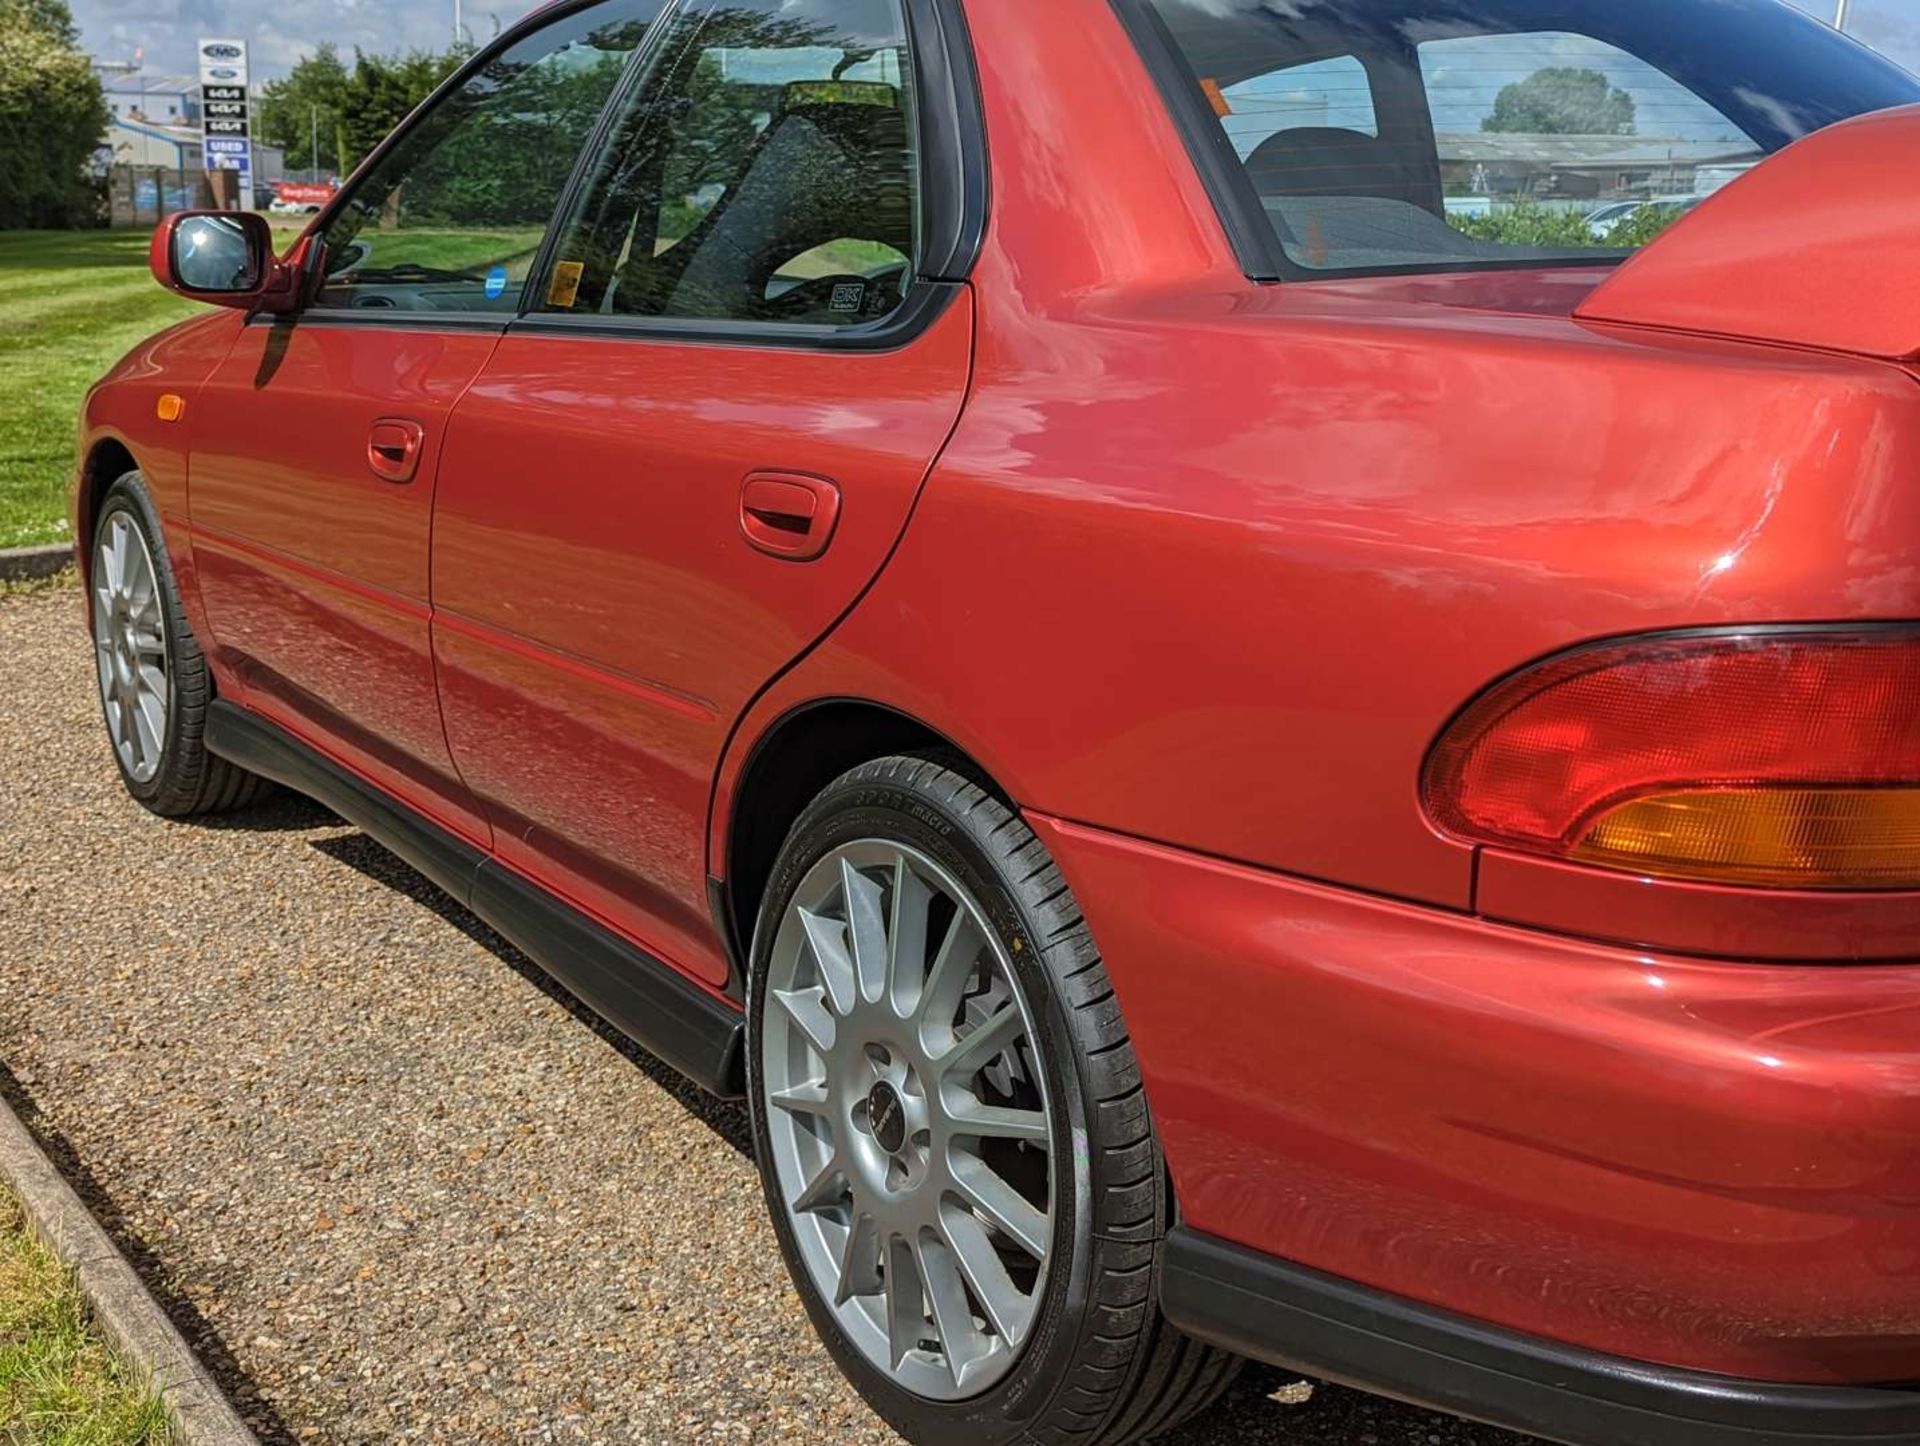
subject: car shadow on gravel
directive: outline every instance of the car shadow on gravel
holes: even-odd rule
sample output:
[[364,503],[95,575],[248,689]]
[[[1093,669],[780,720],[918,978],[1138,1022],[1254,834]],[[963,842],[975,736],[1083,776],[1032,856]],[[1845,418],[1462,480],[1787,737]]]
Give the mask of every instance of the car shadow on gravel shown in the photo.
[[[435,912],[563,1008],[584,1027],[592,1031],[673,1098],[723,1142],[745,1157],[752,1158],[750,1125],[743,1105],[717,1100],[599,1018],[515,946],[450,895],[365,834],[359,832],[315,840],[311,847]],[[240,817],[251,818],[252,809]]]
[[148,1290],[264,1446],[303,1446],[230,1351],[218,1329],[186,1298],[170,1286],[163,1260],[129,1224],[118,1206],[4,1061],[0,1061],[0,1094],[130,1264]]
[[345,827],[345,822],[319,802],[286,789],[275,787],[268,790],[256,801],[236,812],[204,814],[177,821],[181,827],[197,832],[236,832],[268,834],[286,832],[300,832],[329,827]]

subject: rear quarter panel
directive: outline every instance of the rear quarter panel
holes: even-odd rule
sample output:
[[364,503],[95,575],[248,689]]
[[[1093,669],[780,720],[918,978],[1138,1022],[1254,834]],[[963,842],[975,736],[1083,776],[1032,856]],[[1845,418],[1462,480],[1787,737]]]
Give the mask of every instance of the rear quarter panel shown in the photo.
[[1069,819],[1374,891],[1463,907],[1470,902],[1470,853],[1424,821],[1416,793],[1424,754],[1454,712],[1484,685],[1544,653],[1607,634],[1712,624],[1911,617],[1920,611],[1920,388],[1895,368],[1808,355],[1642,343],[1526,316],[1459,326],[1450,316],[1291,295],[1110,297],[1061,320],[1018,314],[987,279],[976,394],[895,561],[860,610],[813,662],[811,687],[882,697],[998,761],[1019,801]]

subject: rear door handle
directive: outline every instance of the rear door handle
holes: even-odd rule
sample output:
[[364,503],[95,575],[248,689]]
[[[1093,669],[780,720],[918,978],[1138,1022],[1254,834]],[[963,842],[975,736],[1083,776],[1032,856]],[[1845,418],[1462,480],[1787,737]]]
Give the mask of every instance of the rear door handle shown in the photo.
[[369,437],[367,457],[371,470],[385,481],[402,484],[411,482],[417,474],[423,448],[425,431],[422,424],[408,419],[383,418],[374,422]]
[[740,519],[742,531],[749,543],[764,553],[787,560],[806,561],[821,557],[833,538],[841,506],[841,492],[833,481],[804,474],[766,471],[752,474],[743,483]]

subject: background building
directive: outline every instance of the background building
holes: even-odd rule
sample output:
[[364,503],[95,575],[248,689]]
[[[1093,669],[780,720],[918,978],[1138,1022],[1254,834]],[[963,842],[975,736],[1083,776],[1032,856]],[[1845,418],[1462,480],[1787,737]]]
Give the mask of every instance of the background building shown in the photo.
[[150,74],[136,71],[129,73],[106,73],[101,77],[109,112],[115,120],[147,121],[167,125],[187,125],[197,128],[201,121],[199,84],[193,77],[177,74]]

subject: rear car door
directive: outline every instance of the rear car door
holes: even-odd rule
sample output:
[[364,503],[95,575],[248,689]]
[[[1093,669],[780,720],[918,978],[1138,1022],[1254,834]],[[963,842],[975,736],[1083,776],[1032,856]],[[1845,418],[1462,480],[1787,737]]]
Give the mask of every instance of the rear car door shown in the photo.
[[961,175],[953,83],[933,6],[897,0],[688,0],[661,22],[610,115],[600,153],[582,176],[529,301],[452,418],[434,526],[435,644],[448,734],[458,766],[492,820],[500,860],[713,986],[727,979],[709,915],[704,846],[711,783],[729,731],[756,693],[840,617],[882,567],[963,404],[973,325],[967,288],[953,282],[983,187]]
[[251,706],[348,764],[455,833],[483,842],[487,827],[454,769],[439,716],[430,647],[429,544],[437,472],[447,419],[519,307],[521,291],[570,173],[661,0],[612,0],[568,9],[483,58],[383,148],[325,222],[312,301],[292,319],[254,318],[203,391],[189,493],[197,561],[211,627]]

